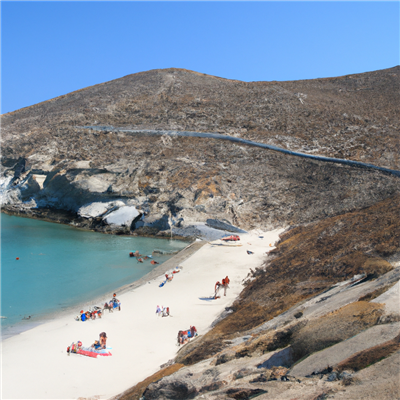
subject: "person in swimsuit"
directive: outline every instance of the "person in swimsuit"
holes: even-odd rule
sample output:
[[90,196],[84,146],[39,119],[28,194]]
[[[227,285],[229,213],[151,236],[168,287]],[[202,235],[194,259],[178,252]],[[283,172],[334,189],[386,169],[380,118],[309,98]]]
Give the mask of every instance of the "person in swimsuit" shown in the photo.
[[103,332],[99,334],[100,349],[101,348],[106,349],[106,347],[107,337],[105,332]]

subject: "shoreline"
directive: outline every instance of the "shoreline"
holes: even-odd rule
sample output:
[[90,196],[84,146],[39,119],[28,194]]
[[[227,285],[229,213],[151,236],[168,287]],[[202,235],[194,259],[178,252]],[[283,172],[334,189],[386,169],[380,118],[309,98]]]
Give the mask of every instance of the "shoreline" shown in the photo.
[[[111,298],[112,294],[110,293],[96,296],[82,303],[69,306],[64,309],[50,312],[45,312],[37,315],[41,315],[43,316],[30,320],[22,320],[15,324],[4,328],[2,326],[3,324],[1,320],[0,344],[8,339],[35,328],[40,325],[45,324],[54,320],[59,317],[63,317],[71,314],[75,312],[78,316],[78,308],[81,308],[85,306],[102,305]],[[205,244],[206,244],[206,241],[195,241],[173,255],[167,260],[161,264],[158,265],[145,275],[137,280],[114,289],[115,292],[119,295],[143,285],[149,280],[151,280],[160,275],[162,275],[175,267],[175,265],[187,258]],[[202,243],[201,246],[192,246],[197,243]],[[6,332],[10,329],[11,333]],[[5,329],[6,334],[3,333]]]
[[138,233],[134,231],[130,232],[125,228],[121,227],[120,229],[111,230],[103,229],[98,229],[97,225],[92,225],[91,221],[79,216],[75,213],[63,210],[47,208],[36,209],[28,208],[18,208],[13,205],[3,205],[0,209],[0,214],[3,213],[10,216],[32,219],[69,226],[73,228],[90,232],[95,232],[110,235],[114,235],[130,237],[138,237],[169,240],[179,240],[189,242],[193,242],[196,238],[191,236],[187,236],[164,234],[157,234],[145,233],[141,229]]
[[[64,398],[79,399],[106,399],[121,393],[158,370],[160,365],[175,357],[177,352],[176,337],[178,330],[186,329],[195,324],[200,336],[210,330],[213,322],[225,309],[233,303],[242,290],[242,282],[252,268],[260,266],[276,241],[283,228],[264,233],[252,232],[241,235],[242,246],[217,246],[207,242],[195,242],[177,254],[181,259],[171,258],[135,283],[122,287],[117,295],[121,302],[121,312],[104,313],[104,317],[84,324],[73,320],[73,314],[64,315],[6,340],[2,343],[3,384],[2,393],[4,399],[36,398],[47,399]],[[96,359],[75,355],[67,357],[66,347],[74,341],[81,340],[85,346],[90,346],[101,331],[106,331],[108,338],[107,345],[111,346],[112,357],[100,357]],[[204,297],[213,294],[215,281],[227,276],[232,280],[226,296],[214,301],[204,301]],[[172,269],[177,264],[182,267],[180,273],[175,275],[173,281],[159,288],[159,280],[163,278],[162,271]],[[164,318],[155,316],[156,304],[170,307],[171,317]],[[112,379],[98,379],[104,375],[104,371],[116,371]],[[254,254],[248,255],[246,249],[251,249]],[[34,359],[35,369],[30,368]]]

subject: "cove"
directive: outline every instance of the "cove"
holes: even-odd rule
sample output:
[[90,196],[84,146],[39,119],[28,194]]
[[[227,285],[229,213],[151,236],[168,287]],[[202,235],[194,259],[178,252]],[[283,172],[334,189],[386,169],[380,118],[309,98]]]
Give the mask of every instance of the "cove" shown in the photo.
[[[1,214],[1,317],[1,325],[3,337],[15,334],[71,308],[76,308],[78,314],[80,309],[90,305],[101,296],[112,297],[112,293],[120,287],[138,280],[156,267],[150,264],[150,259],[139,264],[135,258],[129,257],[129,253],[137,250],[144,255],[151,255],[154,250],[169,252],[179,251],[187,246],[187,242],[172,240],[124,236],[118,236],[80,230],[69,226],[31,219]],[[156,254],[153,259],[161,264],[172,256]]]

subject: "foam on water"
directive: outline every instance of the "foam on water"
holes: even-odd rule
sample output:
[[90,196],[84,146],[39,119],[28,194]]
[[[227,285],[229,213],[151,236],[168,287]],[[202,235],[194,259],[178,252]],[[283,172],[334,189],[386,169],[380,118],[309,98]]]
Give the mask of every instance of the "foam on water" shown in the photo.
[[[137,250],[144,255],[151,255],[153,250],[157,249],[167,252],[183,249],[188,243],[180,241],[109,235],[79,230],[68,226],[1,214],[1,317],[2,334],[7,336],[30,327],[56,313],[76,306],[77,312],[83,307],[90,304],[92,300],[106,294],[110,297],[117,288],[135,281],[154,269],[149,260],[139,264],[135,258],[129,258],[129,252]],[[157,254],[154,258],[160,263],[166,261],[171,255]],[[31,316],[30,320],[21,320],[27,316]]]

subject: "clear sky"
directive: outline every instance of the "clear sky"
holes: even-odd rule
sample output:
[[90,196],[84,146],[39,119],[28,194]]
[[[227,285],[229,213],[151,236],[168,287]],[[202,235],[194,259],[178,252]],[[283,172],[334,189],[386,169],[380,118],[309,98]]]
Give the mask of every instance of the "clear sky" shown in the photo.
[[399,2],[345,2],[324,1],[250,2],[136,2],[132,1],[114,2],[60,2],[56,1],[34,2],[1,1],[1,112],[5,113],[89,86],[141,71],[170,67],[183,68],[231,79],[250,81],[294,80],[336,76],[388,68],[399,64]]

